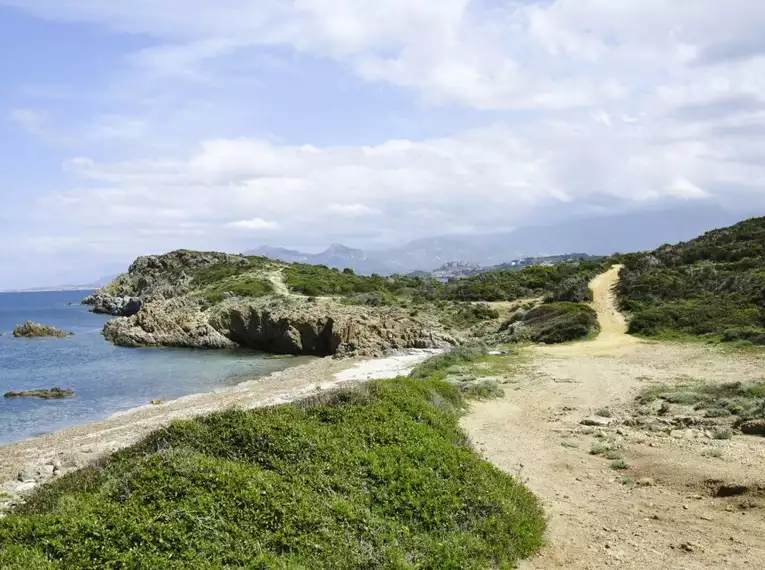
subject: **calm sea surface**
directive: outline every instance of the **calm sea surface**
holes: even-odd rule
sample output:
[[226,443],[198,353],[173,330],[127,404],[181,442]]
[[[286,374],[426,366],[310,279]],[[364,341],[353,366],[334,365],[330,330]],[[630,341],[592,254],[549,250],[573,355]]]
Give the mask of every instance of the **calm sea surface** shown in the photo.
[[[20,440],[71,426],[105,418],[116,412],[149,403],[153,399],[171,399],[233,385],[250,378],[264,375],[309,361],[307,357],[275,359],[253,351],[206,351],[182,349],[130,349],[115,347],[105,341],[100,333],[104,323],[109,317],[94,315],[78,303],[90,292],[0,293],[0,373],[0,444]],[[28,320],[54,326],[76,335],[65,339],[16,339],[10,334],[15,326]],[[56,387],[73,389],[77,396],[67,400],[7,399],[1,397],[5,392]]]

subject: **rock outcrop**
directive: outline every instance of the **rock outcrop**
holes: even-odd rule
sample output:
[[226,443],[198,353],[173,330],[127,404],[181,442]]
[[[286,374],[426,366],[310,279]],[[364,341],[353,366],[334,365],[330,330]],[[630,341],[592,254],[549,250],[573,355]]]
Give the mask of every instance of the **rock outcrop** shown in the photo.
[[765,437],[765,419],[758,419],[745,422],[740,426],[742,433],[749,435],[761,436]]
[[[417,317],[401,308],[343,303],[341,298],[309,298],[291,293],[283,282],[285,266],[267,259],[219,253],[182,251],[136,259],[128,271],[84,301],[94,307],[94,311],[118,316],[104,326],[104,338],[115,344],[128,347],[187,347],[213,349],[246,347],[276,354],[347,355],[380,355],[391,350],[411,348],[441,348],[457,342],[438,325],[427,320],[427,311]],[[269,288],[248,287],[260,281],[272,283],[279,294],[269,294]]]
[[442,348],[456,344],[456,340],[437,327],[415,319],[400,309],[348,306],[326,298],[315,301],[299,298],[273,298],[253,300],[230,299],[205,312],[188,297],[146,304],[139,313],[130,318],[120,318],[106,324],[104,331],[106,339],[121,346],[165,346],[207,348],[228,348],[241,346],[278,354],[299,354],[351,356],[379,356],[390,350],[412,348]]
[[120,297],[107,295],[100,293],[96,293],[87,297],[82,301],[83,304],[92,306],[92,312],[99,314],[106,314],[114,316],[122,316],[127,317],[132,316],[138,313],[142,307],[143,301],[137,297]]
[[28,398],[51,399],[62,399],[72,397],[76,394],[71,390],[56,387],[51,389],[44,389],[15,392],[9,392],[4,394],[4,397],[9,399],[16,398]]
[[92,312],[122,317],[133,316],[139,312],[144,303],[172,299],[188,294],[194,289],[194,277],[199,271],[215,266],[226,265],[234,267],[248,265],[248,257],[214,252],[201,252],[178,250],[164,255],[139,257],[130,267],[127,273],[120,275],[113,281],[82,301],[86,305],[92,305]]
[[121,317],[106,323],[103,333],[106,339],[116,345],[128,347],[185,347],[214,349],[233,348],[238,345],[213,328],[208,321],[209,315],[202,311],[197,303],[185,297],[163,301],[156,301],[145,304],[140,312],[131,317]]
[[16,326],[13,332],[13,336],[19,338],[53,337],[62,338],[74,336],[74,333],[61,331],[52,326],[44,325],[27,321],[26,323]]

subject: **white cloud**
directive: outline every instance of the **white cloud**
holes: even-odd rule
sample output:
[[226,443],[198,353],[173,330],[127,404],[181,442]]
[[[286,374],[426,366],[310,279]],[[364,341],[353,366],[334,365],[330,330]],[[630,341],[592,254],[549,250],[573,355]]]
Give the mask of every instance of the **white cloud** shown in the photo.
[[[375,0],[155,0],[151,2],[104,2],[100,0],[0,0],[45,17],[88,22],[135,34],[152,44],[126,58],[126,72],[147,94],[174,92],[183,100],[187,84],[203,90],[203,104],[175,122],[207,127],[164,152],[148,150],[154,130],[168,129],[173,99],[151,117],[134,117],[119,110],[88,118],[85,141],[142,141],[132,159],[105,161],[96,149],[76,149],[83,156],[65,162],[65,171],[80,186],[42,199],[38,211],[65,226],[62,235],[80,232],[89,244],[140,251],[188,247],[235,247],[263,231],[284,244],[299,234],[301,241],[398,241],[428,235],[518,226],[552,216],[548,213],[608,212],[678,199],[765,206],[765,42],[765,3],[753,0],[673,2],[668,0]],[[242,118],[260,102],[261,89],[273,101],[292,86],[244,88],[237,98],[223,99],[214,87],[254,75],[245,62],[274,52],[317,63],[316,68],[348,71],[348,97],[366,97],[369,82],[403,87],[427,107],[442,105],[460,129],[437,128],[440,137],[382,140],[357,125],[343,125],[359,144],[292,144],[278,140],[317,142],[317,132],[298,128],[304,111],[287,96],[273,137],[259,135],[260,124]],[[41,136],[48,132],[46,118],[33,110],[18,110],[10,118]],[[342,109],[349,101],[326,96],[317,75],[316,109]],[[409,132],[435,132],[427,116]],[[237,129],[218,128],[224,114]]]
[[374,208],[371,208],[363,204],[357,204],[330,204],[327,208],[327,212],[333,215],[342,217],[351,218],[374,217],[381,216],[382,212]]
[[[82,158],[68,162],[69,173],[98,184],[48,197],[39,206],[41,213],[71,222],[93,242],[124,234],[126,242],[152,236],[155,250],[185,246],[192,239],[229,250],[256,244],[242,241],[246,233],[270,232],[278,242],[301,236],[302,243],[324,243],[349,236],[368,242],[391,242],[458,231],[507,228],[549,219],[562,211],[569,215],[603,209],[622,211],[678,199],[707,200],[713,203],[735,205],[746,199],[752,206],[765,207],[765,187],[753,185],[765,178],[765,164],[727,160],[719,140],[673,137],[676,124],[667,125],[664,115],[631,123],[611,116],[609,125],[584,113],[576,120],[509,128],[500,126],[469,130],[448,137],[417,140],[395,140],[368,147],[325,147],[281,145],[258,139],[213,140],[202,143],[196,152],[184,158],[108,163]],[[757,142],[745,141],[750,153],[765,152],[765,137]],[[741,147],[734,139],[731,150]]]
[[228,223],[227,226],[235,229],[249,231],[271,231],[279,229],[280,225],[277,223],[272,221],[268,221],[261,218],[253,218],[248,220],[242,220]]
[[692,5],[664,0],[555,0],[546,2],[445,0],[378,0],[371,2],[352,0],[297,0],[288,3],[275,0],[158,0],[138,3],[104,2],[97,0],[0,0],[0,4],[14,5],[48,17],[95,22],[120,30],[155,36],[159,45],[133,55],[133,61],[163,74],[198,76],[201,64],[250,46],[286,46],[311,55],[332,58],[350,66],[360,77],[415,89],[430,101],[455,102],[481,109],[556,108],[624,101],[664,83],[695,81],[721,73],[704,65],[704,61],[727,61],[731,66],[746,65],[765,51],[760,32],[765,23],[765,5],[755,0],[733,0],[723,7],[718,0],[696,0]]

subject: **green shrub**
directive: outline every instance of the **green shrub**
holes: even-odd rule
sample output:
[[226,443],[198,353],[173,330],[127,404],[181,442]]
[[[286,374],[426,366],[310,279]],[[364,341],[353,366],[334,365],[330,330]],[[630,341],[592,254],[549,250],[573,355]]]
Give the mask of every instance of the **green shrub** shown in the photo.
[[579,275],[569,278],[564,281],[554,289],[551,295],[550,300],[554,302],[572,302],[579,303],[593,301],[593,295],[589,285],[592,275],[588,274],[586,275]]
[[460,385],[460,391],[466,398],[480,400],[489,400],[503,397],[506,393],[497,382],[492,380],[484,380],[486,381],[471,382],[465,383]]
[[731,430],[726,428],[716,429],[713,433],[713,438],[717,440],[727,440],[731,439],[733,434]]
[[486,356],[486,349],[481,345],[463,345],[437,355],[432,357],[417,365],[410,374],[410,378],[423,379],[435,376],[441,379],[445,377],[449,368],[456,366],[474,362]]
[[630,466],[623,460],[615,460],[610,465],[611,469],[616,470],[626,470],[630,469]]
[[743,341],[758,345],[765,345],[765,329],[750,327],[748,328],[740,328],[726,329],[723,333],[723,340],[726,342],[730,342]]
[[599,329],[596,312],[589,305],[577,303],[545,303],[526,312],[522,312],[502,327],[508,329],[517,321],[521,326],[512,335],[512,340],[519,341],[543,342],[547,344],[555,344],[567,342],[587,337]]
[[632,313],[629,332],[648,336],[691,335],[696,336],[711,335],[729,342],[742,341],[765,345],[765,223],[765,218],[755,218],[727,228],[710,232],[690,242],[664,246],[650,253],[621,256],[624,266],[616,291],[622,308]]
[[74,473],[44,487],[13,514],[0,521],[0,567],[12,569],[95,568],[209,569],[218,568],[288,569],[429,568],[442,570],[509,568],[541,547],[545,521],[539,503],[524,486],[481,459],[470,449],[454,410],[462,407],[458,392],[451,385],[435,380],[401,379],[372,383],[356,390],[333,393],[302,403],[254,411],[231,411],[176,423],[94,466]]
[[265,279],[250,277],[241,277],[239,278],[226,280],[217,283],[207,288],[204,293],[204,297],[208,302],[215,303],[219,303],[229,295],[240,297],[257,298],[272,294],[274,290],[272,283]]
[[519,270],[511,270],[493,271],[462,279],[451,280],[445,287],[444,298],[460,301],[510,301],[549,294],[556,300],[587,300],[591,299],[588,283],[595,276],[607,268],[608,264],[607,260],[589,260],[563,263],[553,266],[534,266]]

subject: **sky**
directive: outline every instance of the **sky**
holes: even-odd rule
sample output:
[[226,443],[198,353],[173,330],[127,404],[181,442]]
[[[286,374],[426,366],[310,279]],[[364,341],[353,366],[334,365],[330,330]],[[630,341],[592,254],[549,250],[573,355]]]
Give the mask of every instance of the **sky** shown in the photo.
[[619,214],[686,204],[759,212],[765,203],[765,2],[751,0],[307,0],[0,0],[0,288],[77,283],[122,271],[135,256],[184,248],[238,251],[266,244],[314,250],[335,241],[366,248],[384,247],[427,236],[492,232],[561,219]]

